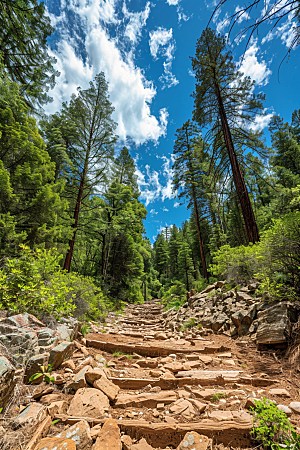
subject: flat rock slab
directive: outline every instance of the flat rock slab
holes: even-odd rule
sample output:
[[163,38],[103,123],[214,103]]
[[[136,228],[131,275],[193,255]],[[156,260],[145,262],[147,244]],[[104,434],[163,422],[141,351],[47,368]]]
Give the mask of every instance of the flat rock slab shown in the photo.
[[192,346],[188,341],[186,346],[179,345],[173,342],[169,343],[147,342],[147,344],[143,343],[144,342],[133,344],[118,342],[109,342],[101,340],[87,339],[86,342],[87,347],[92,347],[111,353],[118,351],[121,351],[126,354],[137,353],[143,356],[149,356],[153,357],[158,356],[167,356],[171,354],[178,354],[201,353],[205,354],[216,353],[229,350],[229,348],[222,346],[207,346],[196,344],[198,345]]
[[36,450],[77,450],[76,448],[76,444],[73,440],[69,439],[53,437],[49,438],[45,438],[41,440],[35,449]]
[[127,394],[119,394],[115,403],[115,407],[143,406],[153,408],[159,403],[169,404],[175,402],[177,399],[177,394],[173,391],[164,391],[156,393],[144,393],[135,395]]
[[77,391],[70,404],[68,411],[68,415],[80,417],[85,417],[85,416],[98,418],[108,411],[109,405],[109,401],[107,396],[97,389],[91,388],[82,388]]

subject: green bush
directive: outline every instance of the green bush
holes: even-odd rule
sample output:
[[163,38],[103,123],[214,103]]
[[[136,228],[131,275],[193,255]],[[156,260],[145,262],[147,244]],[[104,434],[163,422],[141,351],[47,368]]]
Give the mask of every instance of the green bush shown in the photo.
[[264,398],[262,401],[255,399],[255,408],[252,408],[254,423],[252,434],[257,441],[261,443],[264,449],[278,450],[284,448],[299,450],[300,448],[300,442],[299,437],[293,428],[284,412],[278,409],[275,403]]
[[254,277],[261,282],[261,287],[262,291],[268,291],[273,299],[278,300],[284,298],[295,299],[295,291],[300,294],[300,212],[296,211],[286,215],[282,218],[274,220],[272,226],[261,234],[261,238],[260,242],[246,246],[241,246],[232,248],[228,245],[222,246],[218,251],[213,254],[213,263],[211,266],[212,273],[219,278],[225,278],[236,283],[243,283]]
[[179,309],[181,305],[185,303],[186,301],[186,289],[184,284],[178,281],[175,281],[175,285],[174,283],[165,293],[164,288],[161,288],[160,292],[159,293],[161,297],[162,301],[162,302],[165,306],[165,311],[174,307],[177,309]]
[[51,315],[57,318],[74,314],[78,317],[83,316],[93,319],[105,313],[105,300],[100,289],[94,285],[92,279],[63,271],[59,263],[62,257],[55,248],[48,250],[40,249],[32,250],[26,246],[22,246],[18,258],[8,258],[0,271],[0,307],[18,313],[29,312],[40,318]]

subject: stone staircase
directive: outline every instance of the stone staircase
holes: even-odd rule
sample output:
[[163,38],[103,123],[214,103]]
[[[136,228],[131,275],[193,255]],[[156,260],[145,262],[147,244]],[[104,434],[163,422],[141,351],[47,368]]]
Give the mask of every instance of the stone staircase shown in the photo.
[[[299,416],[300,410],[298,382],[274,352],[259,352],[252,341],[245,337],[234,340],[224,334],[216,334],[194,327],[190,329],[170,331],[165,322],[163,307],[158,299],[139,305],[128,305],[120,316],[110,312],[105,326],[93,324],[91,331],[86,337],[68,344],[62,344],[50,352],[50,360],[55,361],[54,386],[27,386],[30,393],[26,407],[13,421],[20,423],[28,419],[36,419],[39,413],[39,426],[28,444],[21,447],[27,450],[50,450],[59,444],[58,439],[65,439],[62,445],[72,438],[77,445],[70,450],[115,450],[188,449],[192,450],[253,448],[250,434],[253,424],[249,408],[254,405],[254,399],[265,397],[277,402],[280,408],[287,412],[294,427],[300,427]],[[18,447],[1,447],[0,439],[0,450]],[[51,415],[51,425],[46,419]],[[41,426],[47,424],[47,431]]]

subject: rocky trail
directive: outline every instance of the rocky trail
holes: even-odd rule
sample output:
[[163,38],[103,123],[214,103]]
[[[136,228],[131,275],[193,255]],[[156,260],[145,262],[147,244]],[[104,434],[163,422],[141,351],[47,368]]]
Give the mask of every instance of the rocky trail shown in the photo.
[[[9,371],[13,372],[14,394],[1,416],[0,429],[0,449],[53,450],[134,450],[169,449],[190,450],[253,448],[250,434],[253,424],[249,409],[254,403],[253,399],[265,397],[275,401],[288,415],[294,427],[300,429],[300,387],[295,374],[295,368],[290,366],[281,350],[271,349],[258,350],[256,345],[249,336],[240,336],[234,340],[224,333],[214,334],[210,328],[170,329],[169,322],[158,299],[140,305],[128,305],[122,315],[109,314],[105,326],[92,324],[90,332],[85,338],[79,333],[72,342],[63,341],[48,352],[33,357],[28,361],[25,369],[14,370],[6,366],[6,378],[1,378],[0,393],[3,397],[9,389]],[[53,383],[47,384],[39,376],[34,385],[26,383],[31,375],[37,371],[41,361],[52,364]],[[3,357],[0,374],[3,375]]]

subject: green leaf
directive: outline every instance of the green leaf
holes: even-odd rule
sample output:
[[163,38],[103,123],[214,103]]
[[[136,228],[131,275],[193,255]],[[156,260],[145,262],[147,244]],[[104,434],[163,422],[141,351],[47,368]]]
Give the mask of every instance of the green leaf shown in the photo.
[[37,373],[33,375],[29,378],[29,381],[33,381],[38,378],[44,375],[41,373]]

